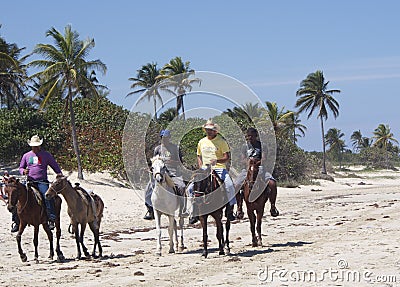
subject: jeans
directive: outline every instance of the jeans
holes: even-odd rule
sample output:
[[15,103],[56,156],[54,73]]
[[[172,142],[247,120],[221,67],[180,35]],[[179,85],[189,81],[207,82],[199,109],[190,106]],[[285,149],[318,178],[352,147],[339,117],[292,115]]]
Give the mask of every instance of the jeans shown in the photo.
[[[237,176],[234,181],[234,185],[236,189],[238,189],[242,186],[247,175],[247,171],[246,169],[242,169],[242,170]],[[270,180],[272,180],[276,181],[268,171],[265,171],[264,177],[264,181],[267,182]],[[261,166],[259,169],[259,174],[261,174],[261,176],[264,172],[264,168]]]
[[[229,204],[232,205],[236,204],[235,190],[233,182],[231,178],[226,169],[220,168],[219,168],[214,169],[214,170],[224,183],[224,184],[227,194],[229,200]],[[190,197],[194,196],[193,188],[194,184],[195,183],[191,182],[188,187],[187,190]]]
[[45,194],[47,191],[49,187],[49,183],[41,182],[37,182],[38,188],[42,196],[45,200],[44,200],[46,207],[47,214],[49,221],[53,221],[54,222],[56,218],[54,202],[54,198],[53,198],[49,200],[45,199]]

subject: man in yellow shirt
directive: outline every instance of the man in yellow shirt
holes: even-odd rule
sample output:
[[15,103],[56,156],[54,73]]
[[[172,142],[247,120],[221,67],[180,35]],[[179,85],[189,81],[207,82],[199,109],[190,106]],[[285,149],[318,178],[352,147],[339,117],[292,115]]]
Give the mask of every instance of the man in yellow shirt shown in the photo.
[[[230,150],[226,141],[222,136],[218,134],[219,130],[219,126],[210,120],[202,126],[206,133],[206,137],[202,138],[199,142],[197,148],[197,160],[199,168],[206,169],[207,165],[211,165],[215,171],[224,182],[225,187],[229,201],[225,214],[227,218],[232,221],[236,219],[233,214],[233,207],[236,202],[234,185],[232,180],[228,173],[226,166],[230,158]],[[189,221],[190,225],[198,221],[198,217],[191,217]],[[188,191],[192,197],[193,189],[193,184],[189,184]]]

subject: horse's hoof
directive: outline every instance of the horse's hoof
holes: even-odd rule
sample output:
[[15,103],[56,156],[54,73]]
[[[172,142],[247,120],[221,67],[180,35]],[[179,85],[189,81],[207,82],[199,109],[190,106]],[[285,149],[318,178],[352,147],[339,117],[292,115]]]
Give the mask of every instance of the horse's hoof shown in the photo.
[[230,255],[230,248],[226,247],[224,249],[224,254],[226,255]]
[[219,251],[219,255],[225,255],[225,252],[222,250],[223,251]]
[[27,257],[25,253],[21,254],[20,257],[22,262],[26,262],[27,261]]
[[204,258],[207,258],[208,254],[209,253],[203,252],[202,255]]
[[59,263],[63,263],[65,261],[65,257],[62,255],[58,255],[57,258],[57,262]]
[[183,252],[185,248],[184,246],[180,246],[178,250],[180,251],[178,252]]
[[252,242],[252,247],[257,247],[257,242]]
[[155,253],[156,256],[161,256],[161,251],[158,251],[156,252]]
[[262,247],[263,245],[262,246],[262,242],[260,239],[257,243],[257,246]]
[[40,259],[36,258],[34,260],[36,264],[39,264],[39,260]]

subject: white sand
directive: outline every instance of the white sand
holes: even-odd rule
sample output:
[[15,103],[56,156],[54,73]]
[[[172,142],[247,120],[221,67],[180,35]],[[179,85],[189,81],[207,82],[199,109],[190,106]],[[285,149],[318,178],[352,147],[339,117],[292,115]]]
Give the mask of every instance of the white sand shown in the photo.
[[[320,180],[320,185],[308,186],[293,189],[279,188],[277,206],[281,214],[277,219],[270,216],[268,202],[263,223],[263,247],[251,248],[251,239],[247,217],[242,221],[234,223],[231,228],[231,256],[218,256],[214,225],[209,223],[210,254],[207,260],[201,257],[202,232],[199,225],[192,227],[185,224],[185,252],[175,254],[168,254],[167,218],[163,218],[163,253],[161,257],[155,255],[156,247],[154,221],[142,220],[145,210],[143,202],[134,191],[113,180],[107,173],[86,174],[80,186],[92,190],[101,196],[105,204],[104,216],[101,228],[101,237],[104,258],[100,260],[75,260],[76,252],[75,241],[67,231],[69,221],[65,200],[62,206],[62,226],[63,232],[61,246],[67,260],[64,264],[48,260],[48,243],[44,231],[40,230],[39,247],[40,261],[37,265],[33,260],[33,227],[28,227],[22,236],[23,248],[28,257],[28,262],[22,263],[18,254],[15,234],[10,233],[11,216],[4,205],[0,210],[0,215],[3,219],[0,229],[1,256],[0,261],[0,286],[101,286],[400,286],[400,172],[385,171],[379,172],[366,172],[354,171],[346,174],[358,174],[357,179],[336,174],[334,183]],[[85,241],[90,252],[93,246],[92,233],[87,228]],[[69,176],[72,182],[76,182],[76,174]]]

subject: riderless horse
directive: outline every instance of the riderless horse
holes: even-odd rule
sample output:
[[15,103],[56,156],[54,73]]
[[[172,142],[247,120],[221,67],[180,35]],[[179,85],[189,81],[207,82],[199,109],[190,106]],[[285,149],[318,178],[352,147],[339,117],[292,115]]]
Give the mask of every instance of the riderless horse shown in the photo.
[[[151,169],[153,178],[155,181],[155,187],[151,196],[151,200],[154,212],[157,236],[157,247],[156,254],[161,256],[161,230],[160,223],[162,214],[168,216],[169,222],[168,230],[169,236],[169,253],[174,253],[176,249],[178,251],[184,251],[183,234],[183,227],[184,219],[181,213],[181,202],[180,195],[176,189],[172,180],[168,175],[167,168],[162,158],[157,155],[151,159],[152,163]],[[179,219],[180,239],[180,245],[178,246],[177,224],[175,219],[176,215]],[[175,250],[174,248],[174,240],[175,242]]]
[[[77,258],[81,259],[81,253],[80,244],[86,257],[89,257],[89,253],[83,241],[86,224],[88,224],[94,236],[94,244],[92,256],[96,258],[96,247],[98,247],[100,258],[102,255],[102,249],[99,237],[99,232],[101,219],[103,215],[104,204],[101,198],[97,195],[93,193],[90,194],[82,188],[78,186],[74,188],[64,175],[58,175],[55,180],[50,186],[46,194],[47,199],[54,197],[58,194],[62,194],[67,203],[68,207],[67,212],[71,219],[72,230],[75,234],[75,237],[77,249]],[[81,229],[79,234],[79,224]]]
[[[14,177],[9,177],[5,182],[5,191],[8,196],[8,209],[11,213],[16,207],[18,216],[20,220],[19,229],[16,238],[18,247],[18,251],[22,262],[27,262],[27,255],[22,251],[21,241],[22,235],[27,225],[31,225],[34,226],[34,237],[33,241],[35,250],[35,261],[38,262],[38,240],[39,226],[42,225],[47,235],[50,245],[50,253],[49,258],[53,259],[54,254],[53,241],[53,235],[48,225],[48,221],[44,199],[40,197],[39,190],[36,194],[33,190],[35,183],[28,183],[28,185],[22,184],[19,180]],[[61,230],[60,223],[61,197],[55,196],[55,208],[56,218],[55,222],[56,230],[56,236],[57,240],[56,245],[57,261],[63,261],[64,257],[62,251],[61,253],[60,244]]]

